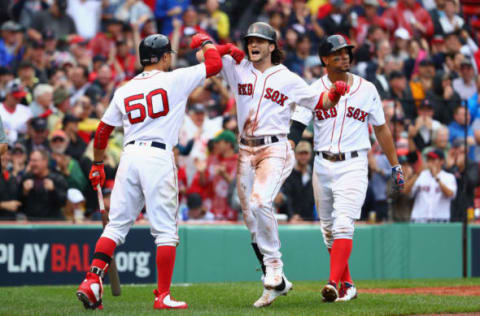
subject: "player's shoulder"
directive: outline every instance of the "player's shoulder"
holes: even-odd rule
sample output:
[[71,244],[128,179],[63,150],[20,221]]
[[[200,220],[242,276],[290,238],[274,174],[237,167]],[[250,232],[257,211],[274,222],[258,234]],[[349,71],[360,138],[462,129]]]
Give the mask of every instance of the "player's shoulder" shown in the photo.
[[353,79],[354,85],[350,88],[356,89],[354,88],[360,89],[364,89],[369,90],[376,91],[376,88],[374,84],[370,81],[358,75],[354,74],[352,74],[354,81]]

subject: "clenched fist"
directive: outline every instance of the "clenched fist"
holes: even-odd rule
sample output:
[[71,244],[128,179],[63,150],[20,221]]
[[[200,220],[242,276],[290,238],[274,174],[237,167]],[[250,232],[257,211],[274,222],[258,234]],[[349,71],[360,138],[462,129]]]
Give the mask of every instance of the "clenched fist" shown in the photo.
[[240,64],[242,60],[243,60],[245,56],[245,52],[237,47],[233,45],[232,45],[230,50],[230,54],[236,62],[238,64]]
[[340,98],[342,96],[349,92],[350,88],[348,84],[346,82],[342,81],[337,81],[332,84],[332,85],[328,93],[328,97],[330,101],[336,104]]
[[202,33],[198,33],[193,36],[190,44],[190,48],[195,49],[200,47],[208,43],[212,43],[212,42],[211,38],[207,35]]
[[91,168],[89,175],[89,179],[92,185],[94,190],[97,190],[97,185],[100,184],[100,186],[103,186],[105,179],[104,165],[103,163],[99,164],[94,163]]

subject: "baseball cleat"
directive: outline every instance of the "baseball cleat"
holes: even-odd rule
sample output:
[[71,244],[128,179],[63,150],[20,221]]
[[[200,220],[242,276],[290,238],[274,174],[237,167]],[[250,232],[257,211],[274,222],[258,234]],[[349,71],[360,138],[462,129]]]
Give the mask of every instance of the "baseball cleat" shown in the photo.
[[326,284],[322,290],[322,292],[323,300],[326,302],[332,302],[336,301],[339,296],[338,292],[335,286],[331,284]]
[[155,296],[154,307],[154,309],[187,309],[188,307],[187,303],[180,301],[176,301],[172,299],[171,299],[169,291],[161,294],[156,288],[153,292]]
[[[254,307],[259,308],[268,306],[273,303],[276,298],[280,296],[285,296],[287,295],[289,291],[293,289],[293,284],[289,281],[287,280],[285,276],[284,275],[283,280],[285,284],[282,290],[276,289],[271,290],[267,289],[264,287],[262,295],[253,305]],[[281,287],[284,284],[280,284]]]
[[89,272],[84,280],[80,285],[76,293],[77,298],[81,301],[86,309],[103,309],[102,301],[103,291],[103,287],[102,280],[95,274]]
[[283,279],[283,271],[282,267],[276,268],[268,266],[266,268],[266,272],[264,280],[264,287],[267,289],[272,290],[279,286],[282,283]]
[[356,298],[357,298],[357,292],[356,287],[352,284],[347,283],[344,287],[343,283],[342,286],[344,289],[344,293],[335,301],[338,302],[344,302],[352,300]]

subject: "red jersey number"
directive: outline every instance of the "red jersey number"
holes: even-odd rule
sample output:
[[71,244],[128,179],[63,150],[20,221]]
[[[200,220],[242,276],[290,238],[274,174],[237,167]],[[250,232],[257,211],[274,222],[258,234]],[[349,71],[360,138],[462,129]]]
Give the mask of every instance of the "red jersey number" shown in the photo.
[[[139,94],[130,96],[124,99],[125,110],[128,115],[129,122],[133,125],[144,121],[147,115],[153,119],[167,115],[169,111],[169,107],[167,94],[166,90],[162,89],[155,89],[147,94],[146,99],[147,106],[147,110],[145,110],[145,106],[141,103],[135,103],[134,101],[142,100],[145,98],[144,94]],[[161,97],[163,107],[162,111],[154,112],[153,103],[153,97],[158,95],[162,96]],[[132,115],[132,111],[138,110],[138,114],[134,118]]]

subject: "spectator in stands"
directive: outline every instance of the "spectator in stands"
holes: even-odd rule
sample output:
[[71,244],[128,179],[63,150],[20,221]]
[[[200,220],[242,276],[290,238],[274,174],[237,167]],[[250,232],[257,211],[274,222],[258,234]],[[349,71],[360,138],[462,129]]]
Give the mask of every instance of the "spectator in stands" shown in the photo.
[[477,88],[475,80],[475,74],[472,62],[468,58],[464,58],[461,63],[460,70],[460,77],[453,80],[452,84],[455,91],[459,94],[461,99],[465,101],[471,98],[477,92]]
[[30,157],[29,167],[30,171],[22,177],[20,188],[20,200],[22,203],[21,211],[30,219],[40,220],[45,219],[62,219],[61,207],[65,206],[67,190],[67,183],[62,176],[54,172],[51,172],[48,168],[49,155],[47,151],[43,150],[34,150]]
[[50,151],[48,140],[48,136],[49,132],[47,125],[47,119],[40,117],[36,117],[31,120],[29,124],[28,137],[25,142],[26,152],[27,156],[29,157],[31,153],[35,150],[43,150]]
[[434,88],[433,93],[429,94],[429,98],[433,105],[434,109],[434,118],[443,124],[447,125],[451,123],[453,119],[453,113],[455,108],[461,101],[460,97],[457,92],[453,89],[452,84],[452,76],[449,72],[442,75],[441,79],[434,82]]
[[387,183],[391,177],[391,167],[386,156],[383,152],[370,152],[368,161],[369,163],[370,177],[369,185],[372,188],[374,196],[373,208],[376,213],[376,221],[381,222],[388,219],[387,185]]
[[469,123],[470,121],[470,115],[463,105],[459,105],[455,108],[454,115],[454,121],[449,124],[450,139],[449,140],[452,144],[457,138],[462,139],[465,137],[465,125],[467,125],[467,141],[470,146],[476,144],[473,137],[474,135],[473,130]]
[[211,202],[211,211],[217,220],[237,220],[238,214],[235,210],[230,207],[229,199],[229,194],[232,190],[236,177],[238,156],[235,152],[236,140],[235,134],[229,130],[225,130],[212,140],[216,143],[217,153],[213,159],[209,159],[204,170],[199,170],[199,182],[201,186],[212,188],[211,189],[209,198]]
[[230,21],[228,15],[224,12],[219,9],[219,0],[206,0],[206,9],[210,17],[210,27],[216,31],[218,35],[220,41],[224,42],[224,41],[228,40],[230,33]]
[[111,18],[106,21],[105,32],[98,32],[94,38],[90,41],[89,46],[93,56],[101,55],[106,58],[108,57],[112,46],[118,40],[124,39],[123,28],[124,25],[122,21],[117,19]]
[[71,71],[71,76],[72,86],[70,90],[70,104],[73,105],[79,97],[83,96],[90,85],[88,81],[89,74],[88,67],[84,66],[75,66]]
[[208,211],[204,209],[202,198],[200,194],[196,193],[192,193],[187,196],[187,208],[183,210],[182,215],[182,221],[212,221],[215,219],[213,214]]
[[394,37],[393,52],[394,55],[404,61],[408,59],[409,57],[408,46],[408,42],[411,38],[409,33],[406,29],[402,28],[398,28],[394,33]]
[[173,19],[180,19],[182,14],[187,8],[190,4],[190,0],[179,0],[175,1],[167,0],[157,0],[156,3],[154,13],[157,23],[157,28],[159,33],[167,35],[173,31]]
[[310,163],[312,156],[312,149],[310,143],[301,140],[296,146],[295,151],[296,163],[292,172],[285,182],[282,188],[282,202],[285,206],[287,214],[291,222],[302,221],[312,221],[317,219],[314,209],[315,204],[313,195],[312,178],[312,169]]
[[90,39],[94,37],[98,31],[100,26],[100,19],[102,7],[102,2],[94,0],[69,0],[68,3],[67,13],[73,20],[75,25],[76,33],[85,38]]
[[0,66],[0,102],[2,102],[5,100],[7,92],[6,88],[8,83],[14,79],[14,76],[12,71],[6,67],[4,67]]
[[34,117],[40,116],[43,117],[47,117],[52,113],[54,108],[53,105],[53,87],[48,84],[39,84],[34,88],[33,96],[34,100],[29,106]]
[[27,158],[26,149],[25,147],[22,143],[18,142],[13,145],[13,146],[11,154],[11,161],[12,165],[10,170],[9,171],[12,177],[13,176],[16,180],[18,185],[18,182],[25,173],[27,164]]
[[70,109],[70,104],[69,99],[70,101],[69,92],[65,86],[61,85],[53,91],[53,103],[55,107],[55,112],[48,116],[48,130],[54,130],[61,128],[62,121],[65,115]]
[[440,125],[436,130],[432,132],[432,141],[431,145],[424,148],[422,152],[422,153],[425,159],[426,158],[426,154],[432,151],[433,150],[439,150],[443,152],[445,157],[449,157],[447,155],[449,151],[450,147],[449,138],[449,128],[444,125]]
[[32,116],[31,110],[26,106],[20,103],[21,101],[27,94],[23,86],[18,79],[9,82],[6,87],[6,97],[4,101],[0,106],[0,114],[7,137],[10,143],[15,142],[19,136],[21,136],[27,132],[27,123]]
[[419,107],[421,103],[427,96],[427,95],[433,91],[434,84],[434,80],[436,73],[435,66],[433,60],[428,57],[420,61],[418,69],[418,76],[410,81],[410,88],[417,107]]
[[78,126],[80,119],[70,114],[66,114],[62,121],[63,130],[66,134],[69,140],[65,153],[74,158],[78,160],[82,157],[87,147],[87,145],[83,139],[78,136]]
[[[466,213],[467,208],[474,206],[473,200],[475,188],[478,183],[478,162],[469,160],[466,164],[465,159],[465,147],[462,139],[456,139],[453,143],[451,148],[448,153],[446,161],[446,170],[455,176],[457,187],[457,193],[451,204],[451,221],[457,222],[462,221]],[[464,191],[464,186],[466,183],[466,191]]]
[[327,16],[319,19],[319,24],[323,31],[322,35],[341,34],[349,38],[353,37],[352,36],[351,25],[348,13],[348,6],[344,0],[334,0],[330,2],[331,6],[331,10]]
[[[413,200],[410,195],[404,192],[398,192],[392,196],[392,202],[391,206],[392,208],[393,222],[409,222],[411,218],[412,207],[413,205]],[[413,177],[415,173],[412,163],[410,163],[407,155],[403,154],[404,155],[398,155],[398,160],[401,165],[404,172],[405,181],[409,181]],[[391,192],[391,180],[387,188],[387,192]]]
[[18,24],[13,21],[7,21],[2,24],[1,29],[0,46],[0,66],[5,67],[11,67],[21,60],[23,52],[22,42],[23,36],[22,32],[23,30],[22,26]]
[[[18,184],[15,177],[12,174],[10,170],[11,158],[11,151],[7,151],[6,137],[2,138],[0,136],[0,164],[1,168],[0,185],[0,220],[12,220],[16,218],[17,212],[21,205],[18,195]],[[1,152],[5,150],[4,154]],[[0,130],[0,134],[2,133]],[[1,123],[0,126],[1,129]]]
[[53,2],[48,10],[41,10],[36,13],[30,28],[28,30],[28,36],[34,40],[38,41],[42,41],[42,33],[48,29],[53,31],[57,39],[66,37],[77,32],[73,19],[66,13],[67,5],[67,0],[55,0]]
[[89,86],[85,93],[92,101],[93,104],[101,103],[106,109],[110,101],[110,98],[113,94],[115,83],[113,79],[111,68],[106,64],[103,64],[98,70],[97,77],[95,81]]
[[393,71],[389,76],[389,83],[390,99],[394,100],[395,103],[400,106],[405,116],[404,118],[408,120],[407,124],[414,121],[417,114],[416,108],[410,88],[407,84],[406,78],[404,74],[398,71]]
[[75,188],[69,188],[67,191],[67,201],[63,211],[64,216],[66,220],[74,221],[72,222],[76,223],[80,223],[84,221],[85,215],[85,198],[81,191]]
[[414,197],[414,203],[411,218],[412,222],[450,222],[450,211],[451,201],[454,199],[457,192],[457,185],[455,177],[451,174],[442,170],[442,166],[444,162],[444,155],[442,151],[435,150],[427,154],[427,169],[419,173],[418,172],[407,181],[405,187],[405,193]]
[[303,34],[298,36],[296,44],[296,48],[295,52],[288,54],[285,61],[284,60],[284,65],[290,70],[301,76],[303,75],[305,68],[305,64],[306,60],[310,53],[311,43],[309,37]]
[[423,151],[424,148],[431,145],[432,141],[432,135],[441,125],[441,123],[433,119],[433,106],[428,99],[424,99],[418,109],[418,115],[414,123],[409,128],[409,135],[413,135],[413,139],[418,150]]
[[69,141],[66,133],[62,130],[55,130],[50,136],[50,147],[52,151],[51,158],[55,161],[56,165],[56,171],[62,175],[67,182],[69,188],[75,188],[81,191],[86,191],[88,183],[77,160],[73,158],[68,154],[67,155],[66,150],[69,145]]
[[459,31],[465,26],[464,20],[458,15],[458,11],[457,2],[454,0],[445,0],[445,4],[443,12],[439,17],[438,21],[441,27],[443,34]]
[[433,36],[434,28],[432,20],[428,12],[424,9],[420,3],[415,0],[399,0],[395,6],[388,9],[384,12],[383,17],[385,19],[385,23],[389,30],[392,32],[400,27],[407,29],[412,36],[416,38],[423,37],[429,38]]

